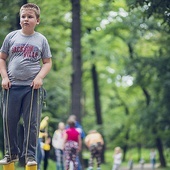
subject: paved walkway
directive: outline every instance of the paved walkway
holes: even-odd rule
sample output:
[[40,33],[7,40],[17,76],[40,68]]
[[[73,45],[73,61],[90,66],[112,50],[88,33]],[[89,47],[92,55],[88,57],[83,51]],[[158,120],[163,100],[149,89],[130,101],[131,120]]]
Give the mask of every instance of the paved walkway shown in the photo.
[[[152,170],[151,164],[145,164],[143,168],[143,169],[141,167],[139,164],[137,165],[138,164],[134,165],[133,170],[147,170]],[[128,170],[128,167],[121,167],[121,169],[119,170]],[[159,169],[157,164],[155,170],[159,170]]]

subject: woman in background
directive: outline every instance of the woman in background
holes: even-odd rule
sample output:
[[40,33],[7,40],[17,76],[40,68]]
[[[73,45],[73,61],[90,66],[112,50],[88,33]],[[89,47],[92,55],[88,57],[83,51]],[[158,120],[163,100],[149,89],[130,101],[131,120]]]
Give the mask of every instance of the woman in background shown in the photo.
[[78,154],[81,149],[82,142],[81,140],[81,136],[80,134],[75,127],[75,120],[71,118],[69,118],[67,122],[69,126],[69,127],[66,131],[64,135],[64,150],[65,162],[66,170],[69,170],[70,163],[71,161],[73,162],[74,170],[77,170],[78,166],[78,162],[76,158],[77,158]]

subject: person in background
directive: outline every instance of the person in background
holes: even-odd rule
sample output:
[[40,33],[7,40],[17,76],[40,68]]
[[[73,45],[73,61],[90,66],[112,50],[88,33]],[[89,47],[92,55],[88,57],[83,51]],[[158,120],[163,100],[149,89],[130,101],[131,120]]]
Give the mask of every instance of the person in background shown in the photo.
[[122,162],[122,155],[121,148],[120,147],[116,147],[114,150],[113,158],[114,160],[113,166],[112,170],[119,170],[120,168],[120,166]]
[[69,127],[66,131],[64,135],[64,148],[65,164],[66,170],[69,170],[70,163],[72,160],[73,164],[74,170],[77,170],[78,168],[78,164],[77,157],[79,152],[80,152],[82,145],[81,135],[80,134],[75,127],[75,120],[71,118],[69,118],[67,122],[69,126]]
[[35,31],[36,26],[40,23],[40,8],[36,4],[28,3],[23,5],[20,9],[20,21],[21,29],[10,32],[5,38],[3,42],[2,46],[0,50],[0,71],[2,79],[3,97],[3,110],[3,116],[5,148],[5,154],[4,159],[0,160],[0,164],[3,165],[18,161],[19,150],[17,142],[17,130],[18,132],[17,126],[19,122],[21,117],[23,118],[24,130],[24,139],[22,156],[25,160],[26,167],[27,166],[37,165],[36,158],[37,144],[41,112],[43,104],[44,94],[43,84],[43,80],[50,70],[52,66],[51,53],[49,45],[47,40],[44,35],[40,33]]
[[52,138],[52,146],[53,146],[55,150],[56,162],[56,170],[64,170],[64,159],[63,150],[64,138],[65,128],[65,124],[63,122],[59,122],[58,127],[55,131]]
[[47,132],[48,126],[49,117],[47,116],[45,116],[40,123],[40,128],[38,141],[37,150],[37,158],[38,170],[40,170],[41,161],[44,159],[44,151],[42,147],[43,138],[46,136],[47,136]]
[[156,169],[155,168],[156,160],[156,151],[153,149],[151,149],[150,154],[150,161],[152,166],[152,170]]
[[128,162],[128,170],[133,170],[133,160],[131,156]]
[[[75,127],[79,132],[81,135],[81,139],[84,139],[85,137],[85,133],[81,124],[77,121],[77,117],[74,115],[70,115],[69,118],[75,120]],[[69,126],[65,127],[68,128],[68,127]]]
[[[77,120],[77,119],[76,115],[71,115],[70,114],[69,119],[71,119],[75,120],[75,128],[78,130],[81,135],[81,139],[84,140],[85,136],[86,136],[82,126]],[[78,162],[78,170],[82,170],[82,166],[80,160],[80,156],[82,155],[77,155],[77,158],[76,158]],[[67,124],[66,129],[69,127]]]
[[94,159],[96,158],[97,162],[97,170],[101,170],[100,166],[101,162],[101,155],[104,143],[103,137],[102,137],[100,133],[95,130],[90,130],[88,134],[85,138],[85,143],[89,150],[91,154],[91,156],[89,162],[89,170],[92,170],[93,168]]
[[44,157],[43,162],[44,160],[43,165],[43,169],[46,170],[47,170],[48,166],[48,162],[51,146],[51,138],[49,134],[47,132],[47,134],[44,138],[44,144],[43,142],[42,147],[44,151]]
[[145,161],[144,158],[141,158],[139,162],[140,164],[141,170],[145,169],[144,168]]

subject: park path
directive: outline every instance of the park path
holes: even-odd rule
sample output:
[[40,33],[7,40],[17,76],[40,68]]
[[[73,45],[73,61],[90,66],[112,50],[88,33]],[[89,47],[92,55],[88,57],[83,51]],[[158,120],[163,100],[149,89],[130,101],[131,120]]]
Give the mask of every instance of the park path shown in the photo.
[[[143,169],[141,167],[138,163],[138,166],[136,163],[133,167],[133,170],[147,170],[152,170],[151,164],[145,164],[143,168]],[[119,170],[128,170],[128,167],[121,167],[121,169]],[[159,170],[158,165],[156,165],[155,170]]]

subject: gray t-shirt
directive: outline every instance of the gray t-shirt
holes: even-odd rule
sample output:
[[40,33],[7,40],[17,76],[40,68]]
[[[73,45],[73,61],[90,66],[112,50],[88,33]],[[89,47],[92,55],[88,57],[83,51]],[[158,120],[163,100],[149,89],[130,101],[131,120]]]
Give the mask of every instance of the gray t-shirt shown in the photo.
[[6,53],[8,56],[8,63],[7,72],[12,85],[30,85],[33,80],[39,72],[41,68],[41,64],[40,63],[41,59],[45,58],[49,58],[52,57],[51,54],[50,48],[47,40],[43,35],[37,32],[36,32],[32,35],[28,36],[21,34],[21,30],[17,30],[8,34],[5,39],[0,50],[2,52]]

